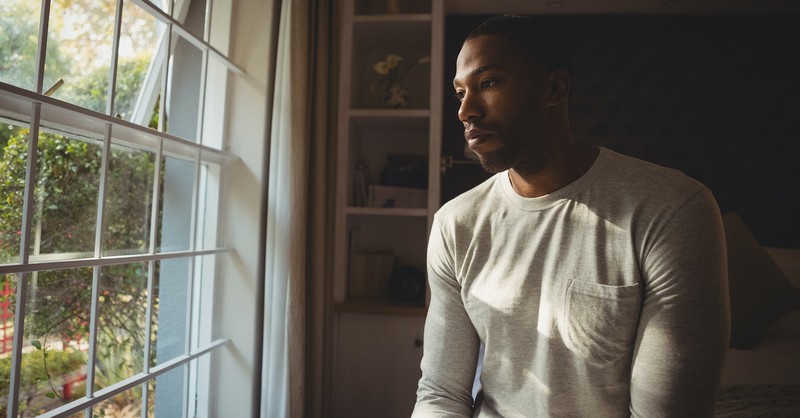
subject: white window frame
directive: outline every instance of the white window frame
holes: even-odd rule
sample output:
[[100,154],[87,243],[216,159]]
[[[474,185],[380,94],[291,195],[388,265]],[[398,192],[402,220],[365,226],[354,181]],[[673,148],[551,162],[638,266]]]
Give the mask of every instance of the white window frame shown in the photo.
[[[224,144],[224,138],[204,138],[205,130],[217,130],[204,118],[207,69],[210,57],[234,74],[245,75],[227,56],[208,44],[213,0],[206,0],[203,40],[195,35],[182,24],[189,11],[191,0],[177,0],[174,10],[163,10],[148,0],[118,0],[106,114],[98,113],[43,95],[44,66],[50,8],[50,0],[42,0],[34,92],[0,82],[0,115],[30,126],[19,263],[0,265],[0,274],[17,274],[15,322],[8,410],[8,417],[17,417],[21,358],[29,275],[40,271],[93,267],[89,357],[87,367],[86,396],[42,415],[46,417],[64,417],[84,410],[86,417],[92,417],[92,406],[134,387],[142,385],[143,416],[146,416],[148,382],[156,377],[185,364],[182,416],[208,416],[209,353],[228,342],[225,338],[213,340],[209,323],[215,275],[215,256],[232,250],[218,245],[216,226],[219,215],[219,196],[220,173],[226,164],[238,160],[236,156],[203,144]],[[156,262],[174,259],[190,259],[185,348],[183,354],[150,368],[148,359],[151,348],[148,337],[144,351],[144,371],[98,391],[93,390],[98,309],[97,302],[101,267],[105,266],[145,262],[149,264],[147,317],[152,318],[153,270]],[[154,181],[149,251],[145,254],[104,256],[102,245],[103,219],[109,156],[112,143],[151,151],[156,155],[154,174],[157,180],[162,170],[162,155],[194,162],[189,249],[181,251],[159,251],[156,241],[160,193],[158,181]],[[86,132],[103,139],[103,147],[94,252],[92,256],[80,258],[67,254],[31,258],[30,245],[33,234],[33,193],[38,136],[42,124],[73,134]],[[152,109],[159,89],[167,95],[165,76],[169,74],[167,58],[174,44],[173,33],[189,42],[203,53],[196,142],[165,132],[162,125],[158,131],[143,126],[149,115],[146,109]],[[112,116],[123,1],[133,2],[165,25],[137,101],[132,123]],[[161,107],[160,120],[163,124],[166,105]],[[145,335],[150,335],[150,320]],[[205,396],[204,403],[196,399]]]

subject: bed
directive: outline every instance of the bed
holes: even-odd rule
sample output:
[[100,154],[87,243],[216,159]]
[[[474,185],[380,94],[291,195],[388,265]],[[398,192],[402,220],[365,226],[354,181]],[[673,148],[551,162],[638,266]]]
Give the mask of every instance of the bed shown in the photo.
[[729,274],[731,295],[732,331],[731,346],[728,350],[721,388],[717,398],[715,417],[800,417],[800,249],[769,248],[759,245],[737,215],[728,213],[724,217],[729,259]]

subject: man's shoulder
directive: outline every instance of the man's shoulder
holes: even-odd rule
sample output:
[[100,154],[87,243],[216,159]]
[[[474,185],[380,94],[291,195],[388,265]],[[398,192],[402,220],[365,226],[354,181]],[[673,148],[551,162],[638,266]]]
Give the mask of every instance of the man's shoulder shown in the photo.
[[471,214],[475,214],[477,209],[486,206],[497,206],[499,196],[495,189],[499,176],[507,175],[503,172],[491,176],[486,180],[443,204],[437,212],[436,216],[440,218],[449,218],[458,219]]
[[604,149],[605,157],[603,172],[599,177],[601,182],[610,190],[625,194],[633,193],[654,198],[674,199],[682,195],[687,196],[693,195],[699,191],[707,189],[703,184],[679,170],[606,149]]

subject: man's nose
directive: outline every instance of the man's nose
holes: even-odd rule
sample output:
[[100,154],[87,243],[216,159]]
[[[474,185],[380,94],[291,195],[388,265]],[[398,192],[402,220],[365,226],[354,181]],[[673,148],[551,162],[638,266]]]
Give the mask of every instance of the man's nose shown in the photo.
[[461,102],[458,112],[458,119],[464,123],[467,123],[479,119],[483,116],[483,111],[482,106],[478,98],[474,94],[466,93]]

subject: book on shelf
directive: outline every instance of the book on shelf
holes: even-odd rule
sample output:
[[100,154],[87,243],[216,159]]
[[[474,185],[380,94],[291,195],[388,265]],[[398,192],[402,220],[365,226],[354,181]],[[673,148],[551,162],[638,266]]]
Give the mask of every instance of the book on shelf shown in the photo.
[[360,207],[367,206],[368,200],[367,184],[366,175],[367,177],[366,166],[362,163],[358,163],[353,172],[353,205]]
[[350,276],[348,286],[348,298],[356,300],[371,299],[388,299],[388,281],[396,265],[396,258],[392,251],[364,251],[353,254],[350,270]]

